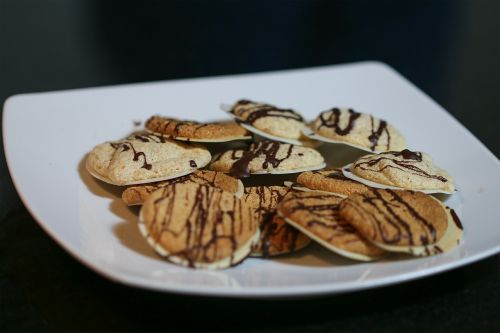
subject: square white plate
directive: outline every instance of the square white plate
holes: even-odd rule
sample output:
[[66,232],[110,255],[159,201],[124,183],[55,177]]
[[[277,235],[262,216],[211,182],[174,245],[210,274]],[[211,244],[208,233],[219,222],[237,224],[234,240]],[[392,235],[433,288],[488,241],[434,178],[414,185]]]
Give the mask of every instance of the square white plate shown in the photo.
[[[240,297],[300,296],[342,292],[390,284],[417,278],[451,269],[500,252],[500,225],[496,208],[500,194],[500,163],[476,138],[437,104],[392,69],[381,63],[367,62],[355,64],[257,74],[183,80],[12,96],[5,102],[3,126],[5,152],[10,172],[23,202],[40,225],[65,249],[84,264],[108,278],[129,285],[179,293]],[[137,128],[135,121],[144,121],[154,113],[198,120],[226,119],[227,115],[218,108],[221,103],[230,103],[241,98],[269,102],[280,106],[297,108],[308,119],[333,106],[348,106],[360,111],[372,113],[391,122],[405,134],[411,148],[431,153],[437,164],[447,170],[455,177],[459,192],[447,200],[447,204],[456,209],[465,227],[464,242],[451,252],[427,258],[389,260],[372,263],[355,263],[315,246],[295,255],[269,260],[249,259],[239,266],[220,271],[194,270],[173,265],[159,258],[148,246],[137,230],[136,215],[121,202],[119,189],[92,179],[82,165],[86,154],[95,145],[104,141],[122,138]],[[333,147],[328,158],[336,155]]]

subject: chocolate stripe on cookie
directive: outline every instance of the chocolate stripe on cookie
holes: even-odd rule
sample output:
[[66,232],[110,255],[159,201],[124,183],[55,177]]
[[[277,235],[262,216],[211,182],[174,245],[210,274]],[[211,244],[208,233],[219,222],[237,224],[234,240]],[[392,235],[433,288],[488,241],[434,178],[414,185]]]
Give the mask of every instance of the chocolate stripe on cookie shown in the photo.
[[148,134],[143,134],[141,135],[135,135],[131,137],[127,140],[120,142],[110,142],[110,144],[115,150],[122,149],[122,151],[127,151],[131,149],[133,153],[133,158],[131,159],[135,162],[138,161],[142,156],[143,162],[142,168],[147,170],[151,170],[152,164],[148,163],[147,158],[145,153],[137,150],[131,141],[128,141],[133,138],[141,141],[145,143],[149,142],[164,143],[166,142],[164,137],[160,135]]
[[[381,156],[380,157],[371,159],[372,155],[370,155],[368,159],[363,158],[363,157],[357,160],[352,167],[354,172],[358,169],[381,172],[389,168],[392,168],[400,170],[404,172],[408,172],[414,175],[431,179],[435,179],[445,183],[449,180],[442,176],[429,173],[413,164],[417,162],[422,162],[422,154],[419,152],[413,152],[407,149],[400,152],[388,152]],[[399,160],[386,156],[391,155],[397,157],[401,156],[404,160]],[[390,164],[380,165],[383,161],[391,163]]]
[[282,109],[272,105],[268,104],[255,103],[248,100],[239,100],[233,107],[229,112],[240,118],[240,121],[246,123],[253,125],[256,121],[262,118],[267,117],[291,119],[303,122],[302,116],[291,109]]
[[329,249],[339,254],[353,259],[367,261],[376,259],[385,253],[385,252],[364,239],[360,235],[355,228],[344,220],[339,213],[339,205],[343,198],[334,195],[311,191],[312,192],[301,192],[291,193],[286,196],[278,208],[280,215],[284,217],[286,221],[299,229],[314,240]]
[[403,149],[406,145],[404,137],[392,126],[387,121],[375,117],[370,114],[357,112],[350,108],[341,108],[335,107],[319,114],[311,125],[312,132],[308,131],[304,131],[305,135],[318,140],[337,143],[342,143],[356,147],[368,151],[385,151]]
[[250,209],[239,200],[229,193],[207,185],[185,184],[175,184],[158,190],[145,202],[141,215],[150,235],[166,252],[167,259],[174,261],[181,259],[190,267],[197,267],[200,262],[205,264],[214,263],[223,259],[229,257],[228,265],[235,264],[235,252],[254,235],[258,227],[251,217]]
[[221,172],[205,170],[198,170],[190,174],[169,180],[141,185],[128,187],[122,194],[123,201],[128,205],[139,205],[143,203],[151,193],[163,187],[175,184],[195,183],[203,185],[208,185],[220,188],[226,191],[233,193],[239,198],[242,194],[243,190],[243,185],[240,181]]
[[292,252],[302,248],[311,242],[307,237],[294,228],[286,224],[285,221],[276,214],[276,208],[288,192],[292,191],[288,188],[279,186],[258,186],[256,187],[246,187],[243,199],[249,206],[253,208],[255,217],[259,222],[260,230],[261,234],[259,243],[255,245],[252,254],[265,257]]
[[420,192],[372,189],[366,192],[357,194],[345,200],[341,205],[340,212],[343,217],[367,238],[377,243],[392,245],[424,246],[436,243],[446,230],[447,220],[445,212],[441,205],[432,198]]
[[261,155],[265,155],[265,159],[262,165],[262,169],[267,169],[270,164],[273,168],[277,168],[279,164],[290,157],[294,146],[289,144],[285,157],[278,159],[276,156],[280,147],[281,147],[280,143],[273,141],[263,141],[252,145],[249,150],[243,152],[242,157],[237,160],[232,166],[229,172],[230,175],[238,178],[249,177],[250,173],[248,169],[250,162],[255,158]]

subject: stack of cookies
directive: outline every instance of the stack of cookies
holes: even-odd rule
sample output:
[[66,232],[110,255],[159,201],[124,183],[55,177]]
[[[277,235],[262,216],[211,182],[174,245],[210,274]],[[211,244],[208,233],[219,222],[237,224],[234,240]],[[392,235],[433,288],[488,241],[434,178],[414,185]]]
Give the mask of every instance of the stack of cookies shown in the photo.
[[[122,200],[129,206],[140,206],[138,229],[154,250],[169,262],[194,268],[220,269],[236,265],[249,256],[267,258],[299,251],[312,242],[318,243],[335,254],[359,261],[377,260],[392,252],[406,253],[415,256],[432,255],[449,250],[459,244],[462,234],[462,226],[455,212],[429,193],[452,194],[455,190],[453,181],[447,172],[434,165],[428,154],[408,150],[403,136],[385,120],[347,108],[334,108],[320,113],[314,121],[308,122],[295,110],[247,100],[242,100],[223,108],[235,121],[203,123],[175,119],[162,116],[153,116],[146,121],[144,131],[135,133],[126,138],[97,145],[87,156],[86,167],[90,174],[101,181],[123,187]],[[323,151],[334,157],[336,148],[340,144],[370,152],[348,165],[327,165],[322,155],[314,147],[325,144]]]

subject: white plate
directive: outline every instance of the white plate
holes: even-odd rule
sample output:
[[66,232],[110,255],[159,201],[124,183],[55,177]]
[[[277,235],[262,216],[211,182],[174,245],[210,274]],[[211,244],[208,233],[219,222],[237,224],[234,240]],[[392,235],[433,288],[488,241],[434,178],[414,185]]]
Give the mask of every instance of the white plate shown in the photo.
[[[500,252],[500,227],[497,207],[500,196],[500,163],[477,139],[438,105],[392,69],[383,64],[369,62],[356,64],[257,74],[173,81],[22,95],[9,98],[5,104],[3,122],[5,151],[10,172],[21,198],[38,223],[65,249],[88,267],[113,280],[129,285],[179,293],[239,297],[264,297],[297,296],[343,292],[390,284],[417,278],[451,269]],[[307,118],[312,119],[321,111],[336,105],[346,105],[388,120],[404,133],[411,147],[431,153],[436,163],[453,174],[459,189],[446,203],[456,209],[465,227],[464,243],[451,252],[427,258],[388,260],[372,263],[355,263],[315,246],[295,255],[271,260],[249,259],[239,266],[221,271],[194,270],[173,265],[162,260],[149,247],[138,231],[135,211],[127,209],[119,199],[120,191],[93,178],[85,171],[84,156],[93,146],[104,141],[122,138],[137,128],[133,121],[145,121],[150,115],[159,114],[201,120],[221,120],[228,116],[218,108],[221,102],[241,99],[246,98],[282,105],[291,105]],[[327,160],[336,154],[346,156],[345,148],[333,144]]]

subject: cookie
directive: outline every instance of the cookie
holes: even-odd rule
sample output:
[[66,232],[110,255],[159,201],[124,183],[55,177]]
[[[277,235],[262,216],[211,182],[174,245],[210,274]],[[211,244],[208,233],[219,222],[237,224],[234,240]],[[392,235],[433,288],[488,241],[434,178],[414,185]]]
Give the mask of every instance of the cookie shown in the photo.
[[356,260],[365,261],[369,261],[377,259],[383,256],[385,252],[360,236],[354,228],[339,216],[339,205],[344,198],[331,194],[326,194],[322,192],[311,191],[309,192],[292,192],[286,195],[278,206],[278,213],[290,224],[326,248],[342,256]]
[[296,181],[298,188],[302,187],[307,189],[327,192],[336,194],[343,197],[346,197],[355,193],[360,193],[367,190],[368,186],[348,178],[344,176],[340,168],[335,168],[333,169],[329,169],[303,172],[297,177]]
[[343,168],[343,172],[346,177],[353,179],[373,187],[382,188],[403,189],[421,191],[427,193],[445,193],[450,194],[455,191],[455,186],[452,177],[445,171],[435,165],[429,155],[421,152],[415,152],[406,149],[398,152],[390,152],[366,155],[356,160],[353,164]]
[[191,174],[169,180],[141,185],[133,186],[128,187],[122,194],[122,199],[128,206],[137,205],[142,205],[149,195],[158,189],[172,184],[185,183],[192,183],[203,184],[217,187],[234,194],[240,198],[243,194],[244,188],[242,182],[239,180],[220,172],[205,170],[198,170],[191,173]]
[[251,255],[260,257],[261,256],[266,257],[289,253],[300,250],[310,243],[310,239],[302,233],[285,222],[276,212],[276,208],[285,195],[292,190],[282,186],[257,186],[255,187],[246,187],[244,196],[241,199],[254,211],[254,218],[258,221],[260,228],[260,241],[254,245]]
[[329,142],[346,144],[364,150],[374,152],[382,152],[394,150],[401,150],[407,147],[404,137],[390,124],[386,121],[375,117],[369,114],[357,112],[349,108],[334,108],[323,112],[311,123],[309,128],[304,128],[304,134],[310,138],[322,141]]
[[147,120],[145,125],[148,130],[177,140],[200,142],[223,142],[235,140],[246,140],[251,139],[251,134],[245,129],[234,122],[220,122],[200,123],[193,121],[184,121],[176,119],[159,116],[153,116]]
[[254,243],[258,241],[260,233],[257,222],[253,217],[253,213],[247,205],[231,193],[212,186],[192,184],[174,184],[162,188],[152,193],[144,203],[140,212],[140,231],[157,253],[173,263],[194,268],[205,268],[214,269],[225,268],[239,263],[249,254]]
[[104,143],[96,146],[89,154],[86,160],[87,170],[95,177],[110,184],[119,185],[128,185],[145,183],[175,178],[192,172],[208,164],[212,157],[208,150],[200,146],[187,144],[168,139],[160,135],[148,134],[136,134],[125,140]]
[[238,149],[226,151],[218,156],[210,165],[210,170],[225,172],[237,178],[249,177],[250,174],[263,174],[270,173],[278,174],[295,173],[310,170],[317,170],[325,167],[325,163],[323,158],[320,153],[311,148],[281,143],[273,141],[262,141],[257,143],[253,143],[247,150]]
[[408,253],[415,255],[428,255],[448,250],[457,244],[461,236],[461,225],[456,214],[452,215],[452,211],[444,206],[440,201],[431,196],[420,192],[399,190],[370,189],[369,191],[353,195],[343,201],[340,206],[340,215],[364,237],[376,245],[388,251]]
[[283,109],[269,104],[253,102],[248,100],[240,100],[226,110],[245,128],[252,132],[268,139],[295,144],[302,145],[301,140],[306,138],[302,135],[302,130],[306,125],[301,115],[292,109]]

